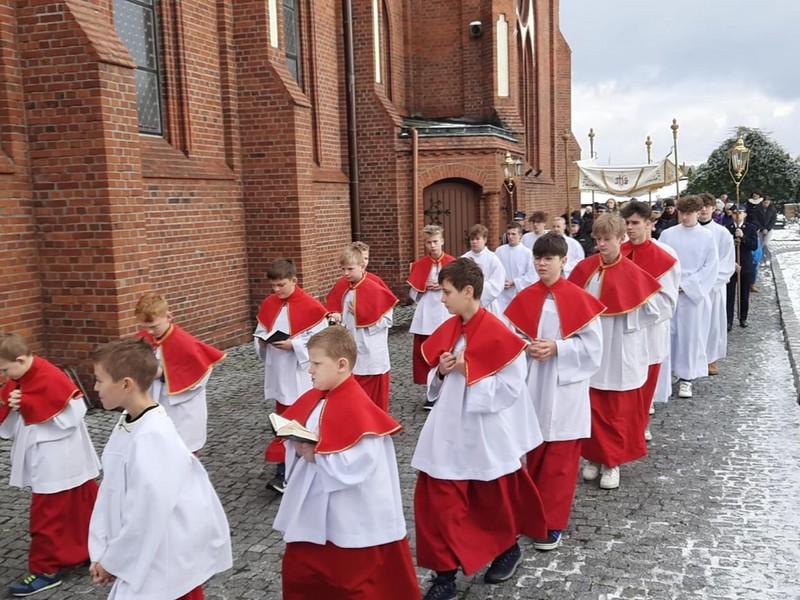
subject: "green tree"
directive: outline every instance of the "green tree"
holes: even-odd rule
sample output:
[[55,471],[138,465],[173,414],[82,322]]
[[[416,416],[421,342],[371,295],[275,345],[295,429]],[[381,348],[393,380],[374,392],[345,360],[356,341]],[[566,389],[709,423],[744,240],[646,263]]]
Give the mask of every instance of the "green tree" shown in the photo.
[[749,198],[753,190],[759,189],[762,194],[769,196],[778,204],[795,201],[800,191],[800,163],[793,159],[788,152],[758,128],[736,127],[734,134],[723,142],[711,154],[705,163],[699,166],[687,186],[685,194],[694,194],[707,191],[716,194],[727,192],[731,200],[735,200],[735,185],[729,171],[728,160],[728,149],[735,145],[738,138],[742,137],[746,146],[751,149],[750,168],[740,183],[740,202]]

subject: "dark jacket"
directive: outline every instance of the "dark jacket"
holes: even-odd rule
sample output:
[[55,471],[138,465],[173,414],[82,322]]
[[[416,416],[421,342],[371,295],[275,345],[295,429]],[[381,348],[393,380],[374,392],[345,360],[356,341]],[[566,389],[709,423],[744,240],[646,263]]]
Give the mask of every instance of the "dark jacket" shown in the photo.
[[[758,231],[755,225],[746,219],[742,225],[743,235],[737,251],[737,256],[742,272],[752,272],[754,268],[752,254],[758,247]],[[734,243],[737,239],[735,233],[737,226],[733,223],[726,226],[728,230],[734,237]]]
[[750,210],[748,212],[747,222],[754,224],[759,231],[764,229],[771,231],[775,226],[777,215],[777,210],[774,204],[770,202],[769,206],[765,208],[763,201]]
[[678,224],[678,217],[677,211],[670,217],[665,211],[659,218],[656,222],[653,233],[653,238],[658,239],[662,231]]

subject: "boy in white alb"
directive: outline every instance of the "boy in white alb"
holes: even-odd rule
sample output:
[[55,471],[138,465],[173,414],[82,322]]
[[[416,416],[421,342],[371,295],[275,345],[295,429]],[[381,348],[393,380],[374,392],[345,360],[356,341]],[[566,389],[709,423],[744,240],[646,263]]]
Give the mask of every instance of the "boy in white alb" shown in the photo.
[[711,291],[711,311],[707,344],[708,375],[718,375],[718,361],[726,357],[727,353],[727,284],[735,271],[736,258],[733,239],[727,229],[713,220],[713,215],[716,208],[716,198],[707,192],[701,195],[703,206],[698,214],[698,223],[712,233],[714,237],[718,254],[718,268],[717,281]]
[[[662,376],[662,370],[666,364],[666,380],[669,381],[670,321],[677,305],[680,276],[680,266],[676,256],[670,247],[651,240],[651,233],[653,225],[651,218],[652,210],[648,203],[631,200],[620,209],[619,214],[625,221],[628,239],[620,248],[621,253],[657,280],[662,286],[657,295],[659,317],[658,321],[645,330],[648,337],[646,346],[649,366],[647,379],[642,391],[642,408],[645,424],[649,423],[650,414],[653,414],[656,389]],[[647,425],[644,431],[645,442],[653,438]]]
[[520,292],[506,310],[505,315],[512,325],[526,336],[528,360],[527,386],[538,418],[544,442],[527,454],[527,468],[542,497],[547,521],[547,538],[534,541],[534,549],[545,551],[554,549],[560,544],[562,532],[568,524],[580,465],[581,439],[589,437],[591,429],[591,410],[589,394],[589,378],[599,369],[602,352],[602,328],[598,317],[606,308],[595,297],[562,277],[568,250],[564,237],[552,231],[543,235],[534,244],[533,252],[540,281]]
[[285,441],[292,448],[287,453],[288,484],[273,526],[282,533],[286,544],[282,565],[283,600],[370,598],[418,599],[420,594],[408,543],[395,453],[391,436],[401,430],[401,425],[372,402],[350,373],[358,351],[351,334],[341,326],[332,326],[316,334],[309,340],[310,370],[314,388],[303,395],[285,411],[284,418],[297,421],[318,436],[318,443]]
[[546,225],[548,221],[548,214],[542,211],[536,211],[532,213],[530,220],[532,225],[532,231],[524,234],[521,240],[522,245],[531,250],[536,240],[544,234],[546,230]]
[[[427,384],[428,368],[421,353],[421,345],[434,330],[450,316],[441,302],[441,289],[438,283],[438,273],[442,267],[455,259],[443,251],[443,229],[436,225],[428,225],[423,229],[423,233],[426,255],[412,263],[407,281],[410,287],[409,295],[416,305],[409,331],[414,335],[412,357],[412,371],[414,384]],[[424,409],[428,410],[433,406],[426,402]]]
[[482,269],[484,285],[480,301],[482,306],[497,316],[501,316],[498,299],[505,287],[506,275],[503,265],[494,253],[486,247],[488,233],[488,229],[480,224],[476,224],[469,230],[469,237],[471,250],[463,254],[462,257],[472,259]]
[[32,491],[29,526],[31,537],[28,560],[29,575],[9,589],[12,596],[28,596],[60,585],[62,580],[60,569],[80,564],[88,558],[87,536],[89,521],[97,493],[96,477],[99,473],[99,462],[83,419],[86,412],[84,400],[75,384],[58,368],[46,360],[32,354],[25,340],[16,334],[0,334],[0,375],[9,378],[0,390],[0,436],[12,440],[10,485],[19,488],[30,487]]
[[626,231],[625,221],[615,213],[606,212],[594,220],[592,232],[599,253],[580,261],[568,279],[586,290],[607,307],[601,318],[603,347],[600,369],[590,378],[590,395],[592,415],[592,436],[582,442],[582,456],[588,461],[583,470],[584,480],[595,480],[600,475],[600,488],[615,489],[619,487],[620,465],[644,457],[647,452],[644,437],[647,417],[642,410],[642,389],[646,382],[649,369],[647,328],[659,320],[657,293],[662,287],[656,279],[621,254],[620,250]]
[[160,367],[148,344],[140,339],[128,338],[104,344],[94,352],[95,388],[105,409],[124,409],[107,443],[102,456],[104,475],[89,529],[90,573],[96,584],[114,583],[108,598],[115,600],[168,599],[197,600],[203,599],[202,584],[216,574],[232,567],[231,540],[226,516],[204,468],[183,442],[167,412],[147,393]]
[[498,299],[499,309],[502,313],[518,293],[539,279],[534,268],[532,252],[520,243],[522,235],[522,225],[517,222],[510,222],[506,228],[506,236],[508,243],[500,246],[496,249],[495,253],[505,269],[505,274],[504,288]]
[[[257,316],[258,324],[254,333],[254,343],[257,354],[265,366],[264,392],[266,401],[275,401],[275,410],[280,416],[295,399],[311,388],[311,380],[308,374],[308,356],[306,344],[310,336],[327,326],[326,315],[328,311],[324,306],[297,285],[297,270],[290,260],[281,258],[274,261],[266,274],[273,293],[262,302]],[[265,461],[277,464],[275,476],[267,483],[267,487],[281,493],[285,490],[284,445],[273,442],[265,451]]]
[[447,600],[456,596],[455,577],[459,566],[467,576],[492,561],[483,579],[494,584],[511,578],[523,558],[516,540],[520,533],[539,540],[547,536],[541,499],[533,481],[520,462],[520,457],[543,442],[538,423],[525,383],[526,372],[525,343],[503,322],[480,305],[483,272],[474,261],[462,257],[445,266],[439,274],[444,303],[453,315],[424,342],[422,351],[430,367],[428,398],[437,401],[422,430],[410,465],[419,471],[414,498],[418,566],[437,571],[425,599]]
[[173,421],[181,437],[191,452],[197,453],[205,445],[207,432],[207,420],[206,385],[215,364],[225,358],[225,353],[197,339],[173,323],[173,316],[164,297],[155,293],[146,293],[137,303],[135,314],[142,328],[138,335],[150,343],[160,363],[160,371],[149,392],[161,405]]
[[[353,369],[355,379],[378,406],[388,412],[390,396],[390,361],[388,345],[388,333],[393,323],[393,308],[398,299],[378,276],[367,273],[363,253],[351,244],[345,247],[340,254],[340,262],[343,278],[347,283],[346,287],[335,286],[328,298],[328,302],[335,301],[341,308],[341,324],[349,330],[355,339],[358,351],[358,359]],[[336,298],[330,297],[335,292]]]
[[692,397],[692,380],[708,375],[708,358],[707,347],[712,307],[711,294],[716,283],[719,267],[719,256],[713,234],[698,223],[698,214],[703,205],[699,196],[684,196],[677,201],[679,224],[662,232],[659,241],[670,246],[677,254],[681,270],[680,292],[674,317],[671,321],[671,360],[673,374],[679,378],[679,397],[684,398]]

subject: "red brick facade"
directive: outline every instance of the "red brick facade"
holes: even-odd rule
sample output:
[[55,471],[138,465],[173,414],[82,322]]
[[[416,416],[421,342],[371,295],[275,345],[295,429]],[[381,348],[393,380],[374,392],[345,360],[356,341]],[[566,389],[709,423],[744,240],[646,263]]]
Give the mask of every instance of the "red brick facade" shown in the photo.
[[[89,351],[96,343],[135,331],[134,306],[140,294],[153,289],[166,294],[177,321],[200,338],[223,347],[249,339],[254,312],[267,290],[264,272],[273,259],[284,255],[295,259],[304,288],[321,297],[337,276],[337,251],[351,239],[347,90],[342,3],[298,0],[301,82],[296,82],[286,63],[282,0],[162,0],[157,3],[164,137],[139,134],[133,61],[114,29],[113,0],[0,0],[0,253],[5,267],[0,271],[0,330],[20,332],[46,355],[66,364],[84,365]],[[490,229],[491,241],[498,239],[510,210],[500,165],[508,150],[526,163],[517,187],[517,207],[529,213],[537,207],[559,214],[566,207],[564,133],[570,129],[570,51],[558,28],[558,0],[532,0],[535,28],[527,63],[515,32],[518,0],[352,0],[356,122],[361,238],[371,245],[371,267],[402,295],[407,266],[419,253],[418,231],[426,223],[425,188],[447,179],[473,183],[481,219]],[[509,96],[498,96],[497,21],[508,21]],[[577,158],[579,148],[570,133],[567,142],[570,159]],[[447,119],[455,128],[440,135],[434,125]],[[470,36],[469,23],[482,21],[482,36]],[[376,77],[376,25],[381,69]]]

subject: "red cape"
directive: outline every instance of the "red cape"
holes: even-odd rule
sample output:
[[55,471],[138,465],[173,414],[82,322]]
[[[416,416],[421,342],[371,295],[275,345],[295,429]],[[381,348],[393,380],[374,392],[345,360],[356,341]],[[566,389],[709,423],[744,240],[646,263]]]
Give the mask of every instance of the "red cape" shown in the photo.
[[471,385],[484,378],[493,375],[514,361],[528,344],[515,334],[500,320],[484,308],[480,308],[478,312],[464,325],[460,316],[455,316],[447,320],[441,325],[423,342],[421,349],[424,359],[431,368],[438,365],[442,352],[451,352],[460,336],[464,335],[466,339],[465,357],[467,385]]
[[0,409],[0,422],[4,421],[10,411],[8,404],[8,399],[12,391],[18,389],[22,390],[22,396],[19,411],[26,425],[40,424],[50,420],[64,410],[70,400],[80,395],[78,388],[63,371],[45,359],[34,356],[32,364],[28,371],[17,380],[9,379],[0,390],[0,398],[2,402]]
[[515,327],[524,333],[531,339],[537,338],[542,308],[548,293],[553,296],[560,324],[562,338],[566,339],[583,328],[605,311],[606,307],[597,299],[583,289],[561,277],[550,287],[539,281],[519,292],[510,303],[504,314]]
[[456,259],[449,254],[443,253],[438,261],[427,255],[412,263],[409,276],[407,282],[413,289],[419,292],[425,292],[428,279],[431,269],[435,265],[439,265],[440,268]]
[[297,286],[292,294],[286,299],[282,299],[276,294],[271,294],[261,304],[257,317],[258,321],[270,332],[282,307],[286,305],[290,331],[286,332],[291,336],[297,335],[311,328],[323,320],[328,312],[324,306],[309,294]]
[[677,259],[661,248],[650,239],[640,244],[635,245],[628,241],[622,244],[621,249],[622,255],[631,260],[638,266],[655,278],[658,279],[670,270],[676,264]]
[[148,341],[154,349],[160,346],[162,351],[162,366],[167,389],[169,394],[176,394],[181,393],[191,388],[204,378],[213,365],[227,357],[225,353],[197,339],[174,324],[171,324],[169,330],[158,340],[144,330],[137,334]]
[[603,316],[613,316],[630,312],[644,304],[656,293],[661,289],[661,284],[653,277],[621,254],[613,264],[603,265],[601,256],[597,254],[584,259],[576,265],[569,277],[569,281],[585,289],[595,273],[600,271],[600,293],[598,299],[608,308]]
[[[331,312],[343,312],[343,299],[349,290],[354,290],[354,299],[355,319],[356,327],[368,327],[377,323],[398,302],[397,298],[384,282],[377,276],[367,273],[367,275],[354,285],[350,285],[344,278],[340,279],[328,295],[326,302],[326,308]],[[340,285],[343,280],[346,286]]]
[[305,426],[310,414],[319,402],[324,399],[319,422],[319,440],[314,451],[319,454],[330,454],[344,451],[352,447],[367,435],[383,436],[395,434],[401,430],[402,426],[373,402],[351,374],[350,377],[333,389],[328,391],[312,389],[298,398],[295,403],[286,409],[282,416],[297,421]]
[[[350,283],[342,276],[336,282],[326,297],[325,306],[329,313],[334,312],[342,313],[342,301],[345,294],[350,287]],[[380,277],[371,272],[366,272],[366,278],[374,281],[379,284],[387,290],[391,291],[390,289]]]

